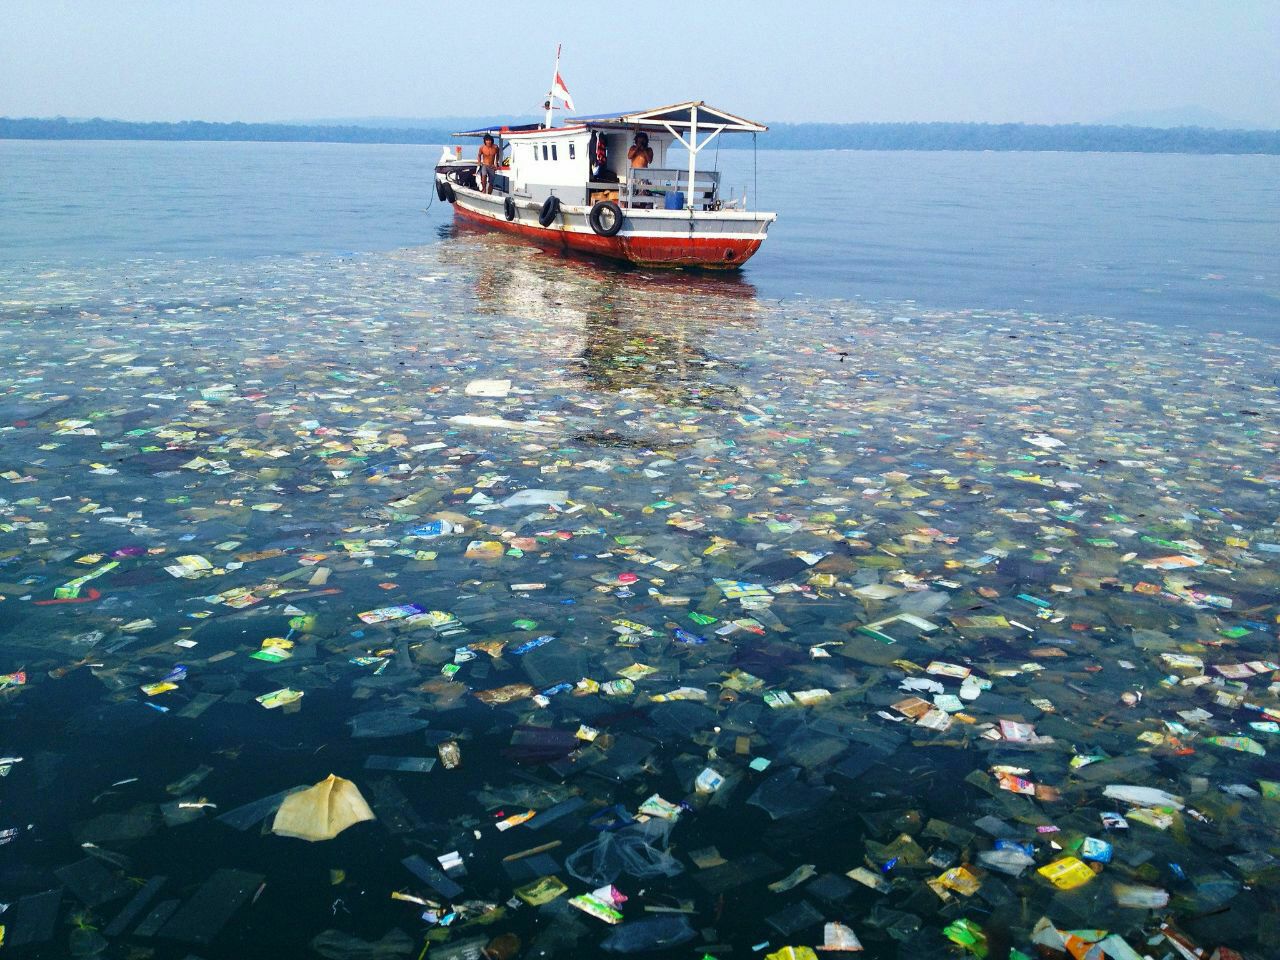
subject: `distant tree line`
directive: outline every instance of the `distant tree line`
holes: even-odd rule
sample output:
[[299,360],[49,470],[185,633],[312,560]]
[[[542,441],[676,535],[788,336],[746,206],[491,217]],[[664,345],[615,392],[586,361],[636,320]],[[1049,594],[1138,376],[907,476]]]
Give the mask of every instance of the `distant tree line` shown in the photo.
[[[1156,128],[1127,126],[937,123],[776,124],[759,144],[772,149],[1074,151],[1215,154],[1280,154],[1280,130],[1221,130],[1196,127]],[[89,120],[0,118],[0,139],[314,142],[409,144],[436,145],[449,142],[452,130],[441,128],[388,128],[275,123],[137,122],[96,119]],[[750,146],[749,138],[738,136],[725,138],[725,148]]]
[[448,141],[451,131],[420,129],[386,129],[358,126],[315,126],[299,124],[188,121],[176,122],[136,122],[98,119],[86,120],[10,118],[0,118],[0,139],[212,141],[377,143],[406,144],[440,144]]
[[1048,151],[1225,154],[1280,154],[1280,131],[1220,130],[1196,127],[1156,128],[1123,126],[950,123],[778,124],[767,136],[769,147],[782,148],[892,150]]

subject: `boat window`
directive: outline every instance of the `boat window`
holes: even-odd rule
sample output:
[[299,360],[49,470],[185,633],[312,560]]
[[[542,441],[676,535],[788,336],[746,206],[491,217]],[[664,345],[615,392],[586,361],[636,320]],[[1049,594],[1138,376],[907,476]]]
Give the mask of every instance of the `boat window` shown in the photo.
[[570,160],[575,159],[575,145],[572,141],[568,145],[568,155]]
[[542,147],[542,159],[548,159],[548,147],[544,144]]
[[553,161],[558,159],[557,156],[557,150],[556,145],[552,144],[551,147],[551,158]]

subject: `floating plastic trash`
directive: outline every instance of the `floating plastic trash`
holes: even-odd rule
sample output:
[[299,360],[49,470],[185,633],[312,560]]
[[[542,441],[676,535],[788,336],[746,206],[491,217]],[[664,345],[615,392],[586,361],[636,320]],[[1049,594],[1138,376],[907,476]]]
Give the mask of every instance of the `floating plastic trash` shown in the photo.
[[354,783],[331,774],[323,781],[306,790],[291,794],[284,799],[276,813],[272,826],[272,832],[278,835],[313,841],[332,839],[354,824],[375,819],[375,815]]
[[[1278,954],[1276,863],[1277,580],[1276,349],[1226,332],[1204,337],[1111,320],[756,296],[748,282],[609,271],[462,233],[439,245],[385,254],[57,266],[0,280],[0,706],[8,736],[0,762],[5,944],[65,953],[74,916],[101,917],[77,949],[110,953],[175,939],[213,960],[260,941],[278,953],[467,960],[653,951],[716,957],[811,957],[822,950],[925,957],[1009,946],[1009,955]],[[377,816],[318,851],[263,832],[320,837]]]

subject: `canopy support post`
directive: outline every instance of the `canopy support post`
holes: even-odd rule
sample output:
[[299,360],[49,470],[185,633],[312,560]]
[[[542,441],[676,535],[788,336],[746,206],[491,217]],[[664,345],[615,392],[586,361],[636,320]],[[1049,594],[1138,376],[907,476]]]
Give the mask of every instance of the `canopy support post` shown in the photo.
[[693,149],[687,141],[668,123],[664,123],[663,126],[677,141],[687,149],[691,150]]
[[[757,135],[754,131],[752,135],[753,155],[753,178],[752,201],[756,202],[758,191],[758,173],[757,150]],[[746,209],[746,205],[744,201],[744,210]]]
[[692,211],[694,206],[694,187],[696,172],[696,163],[699,146],[697,142],[698,122],[698,110],[696,104],[691,108],[690,127],[690,139],[687,194],[686,201],[688,209]]
[[692,209],[694,205],[693,199],[696,176],[696,157],[698,153],[715,139],[724,131],[725,125],[716,126],[699,144],[697,138],[697,110],[696,106],[691,109],[691,121],[688,141],[669,123],[663,123],[664,127],[671,136],[689,151],[689,157],[687,191],[687,207]]

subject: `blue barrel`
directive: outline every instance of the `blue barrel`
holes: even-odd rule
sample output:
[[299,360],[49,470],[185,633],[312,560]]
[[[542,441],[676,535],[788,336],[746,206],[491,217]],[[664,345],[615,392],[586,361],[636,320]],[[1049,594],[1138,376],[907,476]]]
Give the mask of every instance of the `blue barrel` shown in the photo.
[[668,192],[665,196],[664,208],[668,210],[676,210],[683,209],[685,205],[685,194],[681,191],[676,191],[672,192]]

